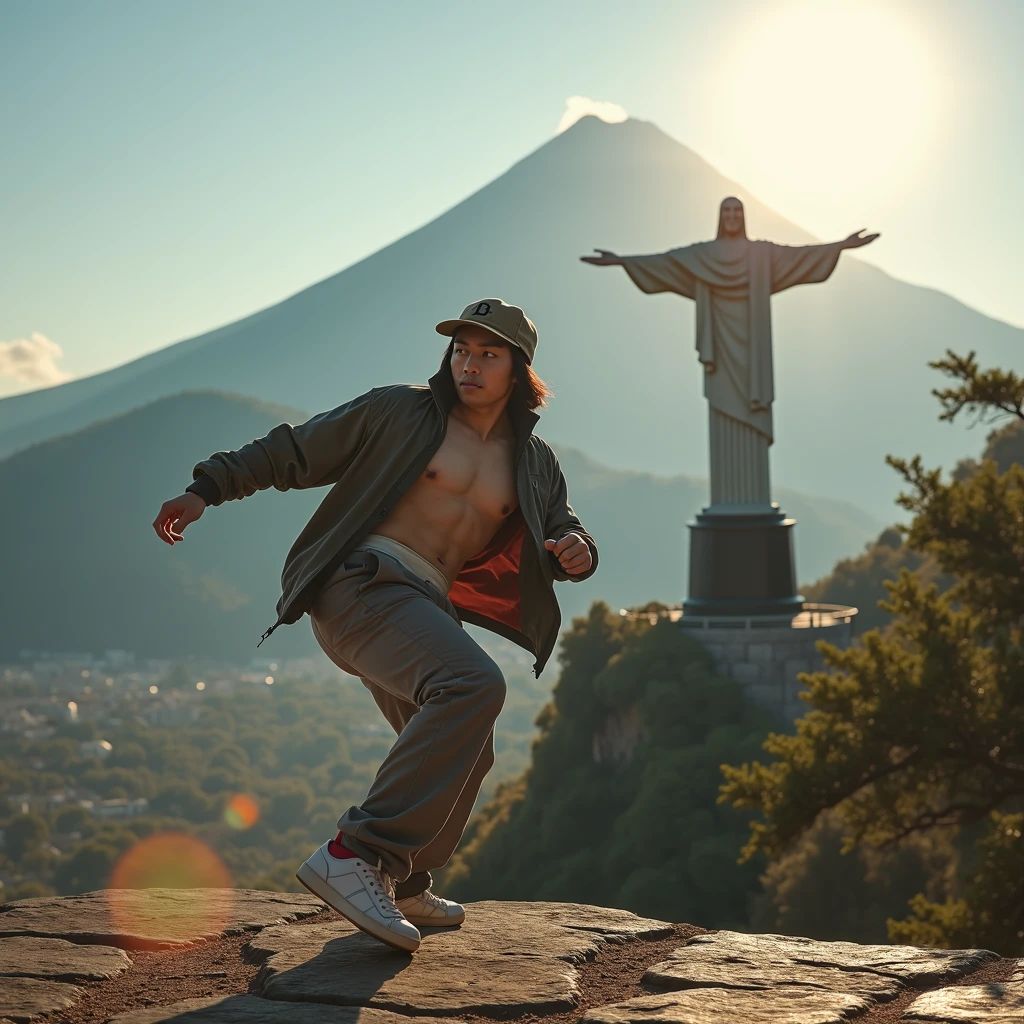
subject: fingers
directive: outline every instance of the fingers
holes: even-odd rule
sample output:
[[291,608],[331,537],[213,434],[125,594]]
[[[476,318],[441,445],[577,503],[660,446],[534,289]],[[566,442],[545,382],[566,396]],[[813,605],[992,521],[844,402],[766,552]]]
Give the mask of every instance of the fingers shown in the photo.
[[555,545],[553,549],[555,554],[561,558],[565,552],[575,545],[583,543],[581,538],[577,533],[569,532],[562,537]]
[[152,525],[158,537],[167,544],[173,544],[174,542],[170,536],[169,528],[176,515],[168,507],[168,503],[163,504]]
[[592,564],[592,556],[588,547],[584,543],[582,552],[576,556],[568,560],[562,560],[560,563],[564,571],[570,575],[577,575],[589,569]]
[[193,520],[183,508],[173,502],[165,502],[152,525],[159,539],[172,546],[175,542],[183,540],[182,532],[185,526]]
[[569,532],[558,541],[550,540],[545,540],[545,548],[555,554],[563,570],[570,575],[579,573],[588,570],[592,563],[592,557],[589,547],[579,534]]

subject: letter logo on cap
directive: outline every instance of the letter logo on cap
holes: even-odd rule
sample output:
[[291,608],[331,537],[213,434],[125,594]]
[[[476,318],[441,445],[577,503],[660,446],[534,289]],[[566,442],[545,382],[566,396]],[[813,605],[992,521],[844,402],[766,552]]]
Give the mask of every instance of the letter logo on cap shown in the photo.
[[477,316],[486,316],[491,314],[492,310],[491,304],[488,302],[480,302],[475,308],[472,315]]

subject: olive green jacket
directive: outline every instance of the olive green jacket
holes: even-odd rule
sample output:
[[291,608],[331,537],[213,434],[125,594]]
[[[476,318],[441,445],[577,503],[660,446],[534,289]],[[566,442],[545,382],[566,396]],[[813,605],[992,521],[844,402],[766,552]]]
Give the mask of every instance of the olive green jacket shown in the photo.
[[[193,468],[193,483],[187,488],[212,505],[249,496],[259,490],[333,486],[288,551],[283,569],[277,619],[264,634],[263,640],[279,625],[297,621],[311,606],[318,589],[340,563],[387,514],[423,472],[444,439],[449,411],[458,399],[448,367],[444,367],[425,385],[398,385],[376,388],[297,426],[282,424],[236,451],[217,452]],[[598,567],[597,547],[568,504],[566,483],[553,450],[532,432],[538,415],[524,411],[512,419],[516,442],[514,466],[521,529],[500,529],[485,566],[478,558],[459,575],[450,596],[462,619],[499,633],[530,651],[536,657],[535,672],[540,674],[556,643],[561,619],[552,581],[588,579]],[[558,540],[569,531],[579,533],[591,549],[594,563],[587,572],[570,578],[543,544],[546,539]]]

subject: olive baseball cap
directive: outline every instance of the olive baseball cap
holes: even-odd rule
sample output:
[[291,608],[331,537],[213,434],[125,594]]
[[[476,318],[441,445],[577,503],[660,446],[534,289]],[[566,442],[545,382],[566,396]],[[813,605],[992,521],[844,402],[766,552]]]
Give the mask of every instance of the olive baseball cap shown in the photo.
[[438,334],[453,336],[461,324],[469,324],[483,327],[507,342],[520,348],[524,354],[527,364],[531,364],[538,342],[537,330],[534,324],[520,307],[508,304],[497,298],[488,298],[468,305],[459,318],[439,322],[435,328]]

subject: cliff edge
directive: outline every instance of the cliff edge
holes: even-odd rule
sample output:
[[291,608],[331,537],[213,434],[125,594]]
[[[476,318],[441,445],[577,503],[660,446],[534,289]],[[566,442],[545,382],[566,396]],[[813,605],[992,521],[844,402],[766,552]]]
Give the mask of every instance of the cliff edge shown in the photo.
[[797,937],[714,931],[639,917],[627,911],[570,903],[482,902],[468,904],[466,922],[456,929],[424,929],[421,949],[408,956],[362,934],[310,896],[245,890],[150,890],[103,890],[78,896],[22,900],[0,906],[0,1024],[57,1021],[68,1024],[408,1024],[411,1016],[426,1024],[501,1020],[549,1024],[820,1024],[910,1022],[1001,1024],[1024,1021],[1024,960],[1006,960],[987,950],[945,950],[819,941]]

